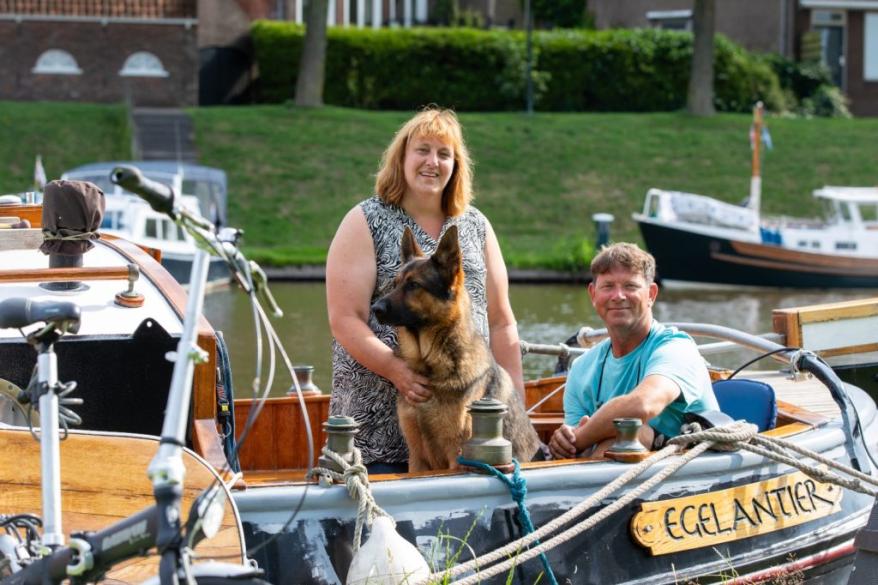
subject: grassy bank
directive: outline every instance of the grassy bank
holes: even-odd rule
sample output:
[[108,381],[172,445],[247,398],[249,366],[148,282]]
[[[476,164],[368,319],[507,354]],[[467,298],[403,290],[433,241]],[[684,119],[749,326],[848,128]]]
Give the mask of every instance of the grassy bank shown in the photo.
[[[640,240],[629,214],[641,208],[645,191],[652,186],[708,194],[737,203],[749,190],[750,155],[747,137],[749,116],[728,114],[700,120],[681,114],[537,114],[532,117],[508,113],[460,115],[476,166],[476,205],[491,218],[510,266],[568,268],[585,261],[595,238],[591,215],[600,210],[615,214],[613,237],[617,240]],[[252,255],[273,264],[322,263],[337,223],[348,209],[371,192],[374,175],[383,148],[410,113],[364,111],[335,108],[304,110],[281,106],[192,109],[201,162],[226,169],[229,175],[231,221],[246,230],[245,241]],[[878,119],[768,119],[775,147],[764,159],[763,202],[767,212],[809,217],[819,213],[809,193],[821,184],[870,185],[878,184]],[[41,152],[49,179],[81,163],[129,157],[129,133],[123,107],[80,104],[0,102],[0,193],[30,189],[35,155]]]
[[41,154],[48,179],[58,178],[63,171],[82,164],[103,160],[130,159],[130,138],[125,107],[87,104],[0,101],[0,193],[13,193],[32,189],[36,154]]
[[[630,213],[641,208],[647,188],[658,187],[709,194],[734,203],[744,199],[750,186],[749,116],[727,114],[700,120],[681,113],[637,114],[537,114],[532,117],[508,114],[461,114],[466,136],[476,165],[476,204],[491,219],[510,266],[568,268],[591,252],[594,230],[590,215],[601,210],[614,214],[613,237],[617,240],[640,240]],[[335,108],[304,110],[281,106],[237,108],[202,108],[193,111],[201,162],[227,169],[230,181],[231,219],[245,228],[247,246],[263,260],[278,264],[322,262],[338,221],[351,206],[371,192],[374,174],[383,148],[409,113],[360,111]],[[766,212],[810,216],[819,213],[809,193],[822,184],[871,185],[878,183],[878,119],[769,119],[769,125],[775,146],[764,158],[763,201]]]

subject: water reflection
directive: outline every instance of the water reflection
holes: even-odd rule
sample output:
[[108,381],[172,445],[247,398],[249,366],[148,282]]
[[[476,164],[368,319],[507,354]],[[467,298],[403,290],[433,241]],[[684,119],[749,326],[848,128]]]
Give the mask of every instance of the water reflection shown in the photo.
[[[655,309],[656,318],[665,322],[695,321],[729,326],[753,333],[771,332],[771,311],[777,309],[878,296],[878,291],[848,290],[817,291],[777,290],[752,290],[738,291],[685,289],[661,291]],[[324,283],[273,283],[272,290],[286,316],[274,323],[295,364],[310,364],[315,366],[314,382],[325,391],[329,391],[331,372],[330,347],[331,337],[327,328]],[[510,296],[522,338],[534,343],[559,343],[575,333],[581,326],[600,327],[601,323],[593,308],[583,285],[520,285],[511,286]],[[237,397],[243,397],[250,391],[255,373],[256,340],[253,331],[251,311],[246,297],[238,290],[226,289],[209,294],[205,303],[205,313],[215,328],[223,331],[230,349]],[[530,355],[525,358],[524,368],[529,378],[551,373],[554,365],[554,358]],[[714,364],[726,367],[735,367],[756,354],[736,352],[710,357]],[[284,395],[292,381],[280,370],[272,386],[272,395]],[[268,378],[268,362],[264,359],[263,382]]]

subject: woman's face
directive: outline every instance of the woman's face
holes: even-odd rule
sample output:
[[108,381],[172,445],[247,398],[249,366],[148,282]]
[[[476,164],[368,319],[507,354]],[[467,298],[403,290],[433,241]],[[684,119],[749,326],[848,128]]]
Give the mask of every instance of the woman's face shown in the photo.
[[454,151],[451,145],[436,138],[414,137],[407,144],[404,161],[404,173],[408,193],[424,195],[434,195],[441,196],[454,170]]

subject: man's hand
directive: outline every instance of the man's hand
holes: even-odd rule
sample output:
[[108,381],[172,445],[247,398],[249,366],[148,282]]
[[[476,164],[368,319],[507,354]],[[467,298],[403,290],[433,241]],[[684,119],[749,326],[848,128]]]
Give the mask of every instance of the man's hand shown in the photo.
[[[575,458],[578,451],[575,445],[576,437],[574,427],[567,425],[561,425],[554,433],[549,443],[549,449],[555,459]],[[586,415],[581,418],[576,428],[582,427],[590,418]]]

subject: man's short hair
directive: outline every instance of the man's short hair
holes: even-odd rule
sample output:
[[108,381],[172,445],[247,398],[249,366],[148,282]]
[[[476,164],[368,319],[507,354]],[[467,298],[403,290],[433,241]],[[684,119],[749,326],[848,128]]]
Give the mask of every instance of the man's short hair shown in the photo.
[[616,268],[624,268],[632,272],[641,274],[649,285],[654,281],[656,268],[655,259],[651,254],[639,248],[636,244],[622,242],[603,246],[600,251],[591,262],[590,269],[593,277],[607,273]]

